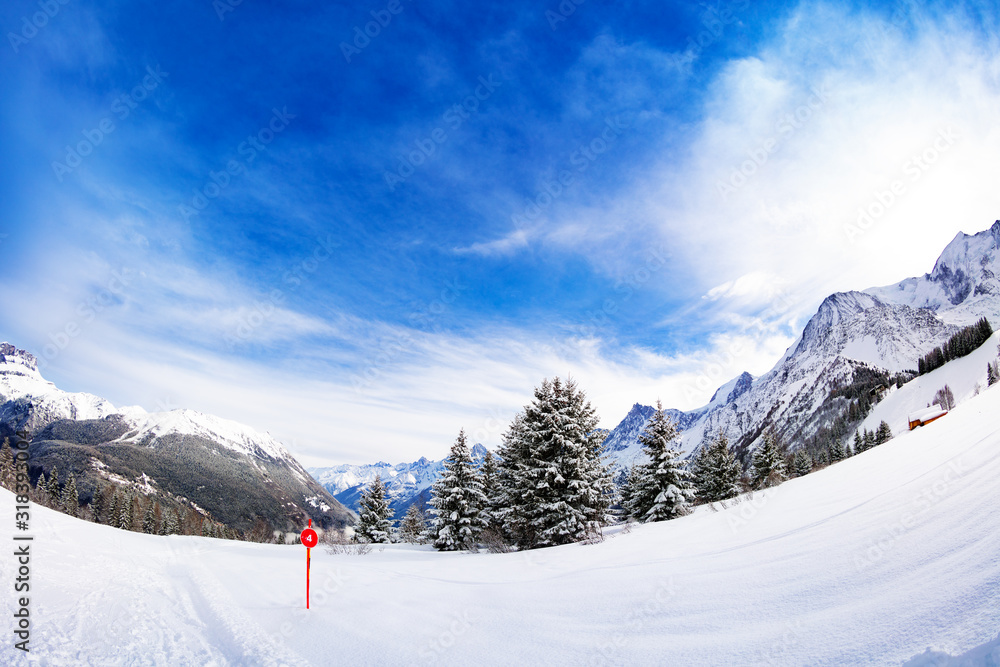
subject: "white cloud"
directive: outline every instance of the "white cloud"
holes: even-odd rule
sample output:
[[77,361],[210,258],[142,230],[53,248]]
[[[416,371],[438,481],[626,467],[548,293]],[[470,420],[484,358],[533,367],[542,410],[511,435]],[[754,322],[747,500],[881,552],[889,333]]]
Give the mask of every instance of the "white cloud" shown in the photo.
[[465,247],[455,248],[455,252],[462,254],[466,253],[487,256],[503,256],[512,254],[529,246],[530,233],[523,229],[517,229],[502,237],[488,242],[478,242]]

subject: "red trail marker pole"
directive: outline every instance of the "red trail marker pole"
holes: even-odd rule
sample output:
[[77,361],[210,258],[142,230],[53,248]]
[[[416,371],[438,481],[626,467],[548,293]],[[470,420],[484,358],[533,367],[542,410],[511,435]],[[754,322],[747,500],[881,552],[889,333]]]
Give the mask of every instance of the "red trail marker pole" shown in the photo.
[[306,608],[310,609],[309,599],[310,577],[311,553],[311,548],[315,546],[318,542],[318,535],[311,527],[311,518],[308,523],[309,527],[300,533],[300,541],[307,549],[306,585]]

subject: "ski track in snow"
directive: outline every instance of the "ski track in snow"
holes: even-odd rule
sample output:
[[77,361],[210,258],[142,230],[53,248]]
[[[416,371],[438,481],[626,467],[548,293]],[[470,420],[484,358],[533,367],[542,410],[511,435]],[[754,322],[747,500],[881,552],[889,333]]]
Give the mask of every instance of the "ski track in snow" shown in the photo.
[[[256,545],[196,537],[150,537],[77,521],[42,508],[33,509],[32,660],[45,665],[606,665],[910,665],[916,667],[1000,664],[1000,557],[997,550],[1000,515],[995,509],[1000,463],[1000,389],[993,388],[961,404],[947,417],[860,455],[715,511],[703,506],[690,516],[659,524],[609,530],[605,542],[507,554],[439,554],[426,547],[391,545],[364,555],[333,555],[313,549],[312,611],[303,610],[305,550],[300,546]],[[0,491],[0,523],[9,531],[13,521],[13,495]],[[14,595],[0,596],[0,612],[10,619]],[[13,559],[1,557],[0,571],[7,582]],[[13,651],[9,632],[0,641],[4,657]]]

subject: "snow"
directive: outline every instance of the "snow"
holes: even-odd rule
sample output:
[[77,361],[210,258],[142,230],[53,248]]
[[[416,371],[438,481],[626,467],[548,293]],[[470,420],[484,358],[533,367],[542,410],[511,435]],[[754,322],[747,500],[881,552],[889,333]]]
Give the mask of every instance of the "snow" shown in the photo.
[[[120,414],[133,427],[121,440],[138,441],[170,434],[195,435],[207,438],[254,459],[261,456],[292,462],[293,458],[281,444],[267,433],[260,433],[247,426],[234,421],[186,409],[151,413],[138,406],[116,407],[108,401],[92,394],[65,392],[43,378],[37,368],[33,357],[9,344],[4,343],[5,349],[16,352],[0,355],[0,402],[30,397],[45,425],[59,419],[90,420]],[[292,471],[305,482],[305,476],[292,465]]]
[[251,428],[234,421],[187,409],[166,412],[146,413],[140,417],[132,419],[133,429],[122,436],[121,440],[141,442],[147,438],[164,436],[170,434],[195,435],[214,441],[252,458],[262,454],[273,459],[289,460],[292,458],[279,442],[266,433],[259,433]]
[[[986,365],[997,359],[1000,340],[999,330],[991,338],[969,355],[951,361],[929,373],[915,378],[886,395],[874,408],[861,425],[860,429],[876,430],[882,419],[889,424],[895,435],[909,429],[908,421],[911,414],[928,408],[932,403],[936,392],[947,384],[953,393],[957,404],[961,404],[986,387]],[[930,423],[926,428],[935,427],[945,420]]]
[[[704,506],[685,518],[610,533],[605,542],[507,554],[436,553],[429,548],[395,544],[365,555],[331,555],[321,548],[312,550],[312,611],[304,610],[304,549],[300,546],[257,545],[196,537],[159,537],[125,532],[80,521],[35,506],[32,510],[32,658],[42,664],[301,665],[351,664],[744,665],[925,665],[958,664],[962,654],[981,665],[1000,658],[1000,558],[996,557],[1000,515],[994,507],[1000,473],[1000,389],[993,387],[963,401],[945,418],[849,459],[719,511]],[[0,524],[8,532],[14,524],[14,495],[0,490]],[[0,616],[12,618],[14,594],[0,596]],[[0,556],[0,577],[10,582],[15,559]],[[13,655],[11,632],[2,635],[4,657]]]

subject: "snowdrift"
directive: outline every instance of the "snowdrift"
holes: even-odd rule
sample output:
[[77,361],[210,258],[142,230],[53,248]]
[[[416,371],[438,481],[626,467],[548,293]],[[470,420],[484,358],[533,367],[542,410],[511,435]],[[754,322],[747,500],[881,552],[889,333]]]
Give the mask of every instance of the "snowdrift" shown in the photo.
[[[204,538],[144,536],[80,522],[39,507],[32,510],[32,657],[44,664],[258,665],[413,664],[869,665],[989,664],[1000,657],[1000,514],[995,507],[1000,477],[1000,388],[991,388],[959,405],[945,418],[862,454],[719,511],[705,506],[686,518],[610,534],[603,543],[507,554],[440,554],[423,547],[396,545],[365,555],[333,555],[313,549],[312,611],[304,610],[305,549],[300,546],[253,545]],[[13,495],[0,492],[0,519],[9,545],[14,522]],[[16,602],[8,585],[0,603],[8,625]],[[20,656],[5,630],[2,651],[5,664]],[[0,557],[3,582],[13,580],[14,558]]]

